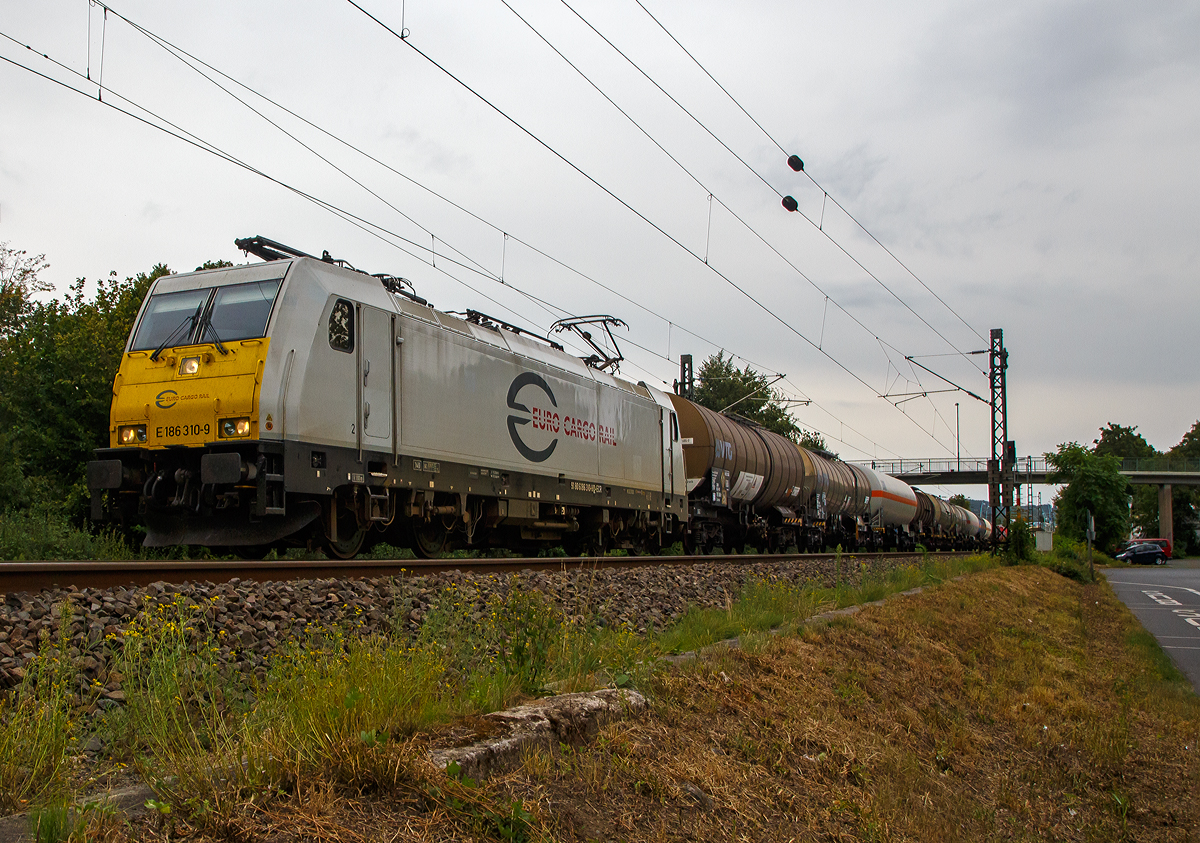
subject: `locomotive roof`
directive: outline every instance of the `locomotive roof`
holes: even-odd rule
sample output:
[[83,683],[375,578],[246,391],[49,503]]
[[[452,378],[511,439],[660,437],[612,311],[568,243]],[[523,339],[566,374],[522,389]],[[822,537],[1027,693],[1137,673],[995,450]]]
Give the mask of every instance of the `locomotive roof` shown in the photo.
[[312,257],[299,257],[169,275],[156,280],[151,292],[161,293],[282,278],[286,278],[285,289],[295,283],[316,283],[332,294],[343,295],[358,302],[405,315],[526,357],[631,393],[652,397],[648,387],[588,366],[578,357],[551,347],[536,339],[504,329],[480,325],[390,292],[376,277]]

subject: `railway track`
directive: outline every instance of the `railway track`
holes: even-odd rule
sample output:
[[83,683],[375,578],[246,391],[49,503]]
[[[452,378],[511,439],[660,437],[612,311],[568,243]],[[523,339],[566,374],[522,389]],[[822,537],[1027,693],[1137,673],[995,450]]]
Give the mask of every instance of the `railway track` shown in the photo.
[[[106,588],[116,586],[144,586],[157,582],[175,583],[196,582],[222,583],[237,579],[263,582],[335,578],[413,576],[460,570],[474,575],[529,570],[566,570],[582,568],[634,568],[667,564],[682,565],[722,562],[743,565],[763,562],[826,561],[836,558],[835,553],[803,554],[751,554],[691,556],[638,556],[444,559],[424,560],[257,560],[57,561],[0,562],[0,594],[63,588]],[[910,552],[848,554],[860,559],[895,559],[920,556]],[[950,557],[969,555],[967,551],[944,551],[939,556]]]

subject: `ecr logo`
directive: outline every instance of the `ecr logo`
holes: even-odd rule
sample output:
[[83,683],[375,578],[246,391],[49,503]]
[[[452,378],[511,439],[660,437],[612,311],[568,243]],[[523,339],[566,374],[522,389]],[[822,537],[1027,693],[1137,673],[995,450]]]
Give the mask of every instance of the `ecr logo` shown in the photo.
[[161,392],[156,396],[155,405],[161,409],[170,409],[175,405],[178,399],[178,392],[169,389]]
[[[529,424],[532,419],[509,414],[507,421],[508,429],[514,445],[522,456],[533,462],[543,462],[553,454],[558,442],[557,436],[543,450],[535,450],[526,445],[518,431],[518,427]],[[535,386],[544,392],[553,406],[557,408],[557,402],[547,382],[540,376],[531,372],[526,372],[519,375],[512,381],[507,397],[507,404],[510,409],[530,414],[530,408],[517,401],[518,392],[526,386]]]

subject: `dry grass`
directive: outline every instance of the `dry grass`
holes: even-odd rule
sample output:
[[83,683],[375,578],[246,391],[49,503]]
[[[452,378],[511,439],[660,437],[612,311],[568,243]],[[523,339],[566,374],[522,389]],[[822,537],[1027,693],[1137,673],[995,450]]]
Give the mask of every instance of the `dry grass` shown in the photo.
[[529,758],[523,773],[505,782],[510,793],[540,806],[548,838],[568,840],[1195,840],[1200,814],[1194,795],[1200,769],[1200,701],[1138,633],[1139,627],[1104,584],[1082,586],[1035,567],[996,569],[793,637],[778,639],[754,653],[727,652],[660,679],[653,718],[611,726],[593,746]]

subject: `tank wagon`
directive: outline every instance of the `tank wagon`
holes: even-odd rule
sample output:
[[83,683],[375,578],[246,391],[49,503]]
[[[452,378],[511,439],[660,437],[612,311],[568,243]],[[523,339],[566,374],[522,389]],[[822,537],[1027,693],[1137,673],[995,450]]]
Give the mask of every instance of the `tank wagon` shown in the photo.
[[991,524],[969,510],[918,490],[914,490],[917,503],[917,510],[910,526],[915,539],[930,549],[944,549],[968,547],[982,547],[990,537]]
[[699,553],[720,546],[728,550],[748,543],[771,552],[797,546],[801,551],[840,545],[846,549],[910,549],[916,544],[909,527],[917,511],[917,499],[911,487],[896,478],[835,459],[832,455],[803,447],[748,420],[720,414],[672,394],[681,430],[690,511],[686,533],[689,547]]
[[320,546],[333,558],[349,558],[380,540],[432,557],[447,549],[500,547],[527,552],[560,545],[572,553],[599,553],[612,547],[647,553],[681,540],[691,552],[732,551],[749,544],[768,552],[841,546],[847,550],[961,547],[983,540],[986,521],[889,476],[801,446],[746,419],[713,411],[681,397],[604,372],[609,361],[571,356],[559,344],[472,311],[459,315],[434,309],[401,278],[369,275],[326,256],[319,259],[262,238],[235,241],[264,263],[167,276],[154,282],[138,314],[113,385],[108,446],[87,466],[93,518],[145,524],[147,547],[195,543],[257,556],[272,547]]

